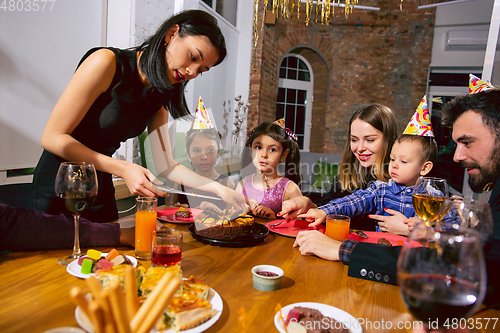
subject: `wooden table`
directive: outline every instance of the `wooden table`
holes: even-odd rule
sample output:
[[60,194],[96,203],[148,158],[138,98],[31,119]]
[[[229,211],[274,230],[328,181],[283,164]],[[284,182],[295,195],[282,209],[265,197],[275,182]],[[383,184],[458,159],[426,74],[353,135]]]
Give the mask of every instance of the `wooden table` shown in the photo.
[[[167,227],[174,227],[184,231],[182,267],[185,276],[193,275],[210,285],[222,297],[224,310],[220,318],[207,332],[241,332],[237,310],[244,307],[248,319],[249,333],[277,332],[274,323],[275,307],[279,303],[283,306],[298,302],[319,302],[339,308],[364,321],[364,332],[412,331],[409,329],[396,329],[398,324],[410,327],[415,319],[409,314],[401,300],[398,287],[354,278],[347,277],[347,267],[341,263],[326,261],[314,256],[303,256],[292,246],[294,239],[270,233],[263,243],[250,248],[222,248],[203,244],[193,239],[187,230],[187,225],[175,225],[166,223]],[[88,291],[85,281],[74,277],[66,272],[66,267],[56,263],[59,257],[69,254],[71,250],[52,250],[48,251],[11,253],[0,257],[0,332],[42,332],[47,329],[64,326],[78,326],[75,319],[75,306],[69,298],[69,291],[74,285]],[[285,273],[280,290],[272,292],[259,291],[252,286],[251,267],[261,264],[271,264],[282,268]],[[500,310],[484,309],[473,318],[500,318]],[[132,248],[118,248],[121,254],[135,255]],[[133,216],[120,221],[133,223]],[[491,321],[488,330],[476,330],[494,332]],[[101,248],[104,253],[110,248]],[[146,267],[150,262],[142,262]]]

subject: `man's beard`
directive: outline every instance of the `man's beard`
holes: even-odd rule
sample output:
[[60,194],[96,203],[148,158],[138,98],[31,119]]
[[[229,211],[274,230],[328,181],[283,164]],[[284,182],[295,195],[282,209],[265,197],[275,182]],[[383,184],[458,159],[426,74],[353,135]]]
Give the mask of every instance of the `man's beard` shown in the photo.
[[461,166],[468,169],[472,168],[476,168],[479,170],[479,174],[475,175],[469,175],[468,183],[473,192],[480,193],[484,191],[486,186],[487,185],[497,180],[500,170],[500,144],[496,143],[495,147],[490,155],[486,160],[488,163],[482,166],[474,162],[470,163],[462,162]]

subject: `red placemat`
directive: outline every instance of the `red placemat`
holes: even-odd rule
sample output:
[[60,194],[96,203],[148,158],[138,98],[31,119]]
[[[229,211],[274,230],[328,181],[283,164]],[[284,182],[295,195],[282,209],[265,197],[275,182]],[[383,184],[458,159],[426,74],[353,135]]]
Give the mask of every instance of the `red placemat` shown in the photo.
[[283,223],[279,225],[272,227],[269,225],[284,221],[285,220],[277,220],[269,222],[265,225],[271,232],[281,235],[289,237],[296,237],[299,232],[305,230],[317,230],[324,234],[325,230],[325,226],[322,224],[317,227],[318,228],[313,228],[307,227],[308,223],[302,220],[295,220],[291,220],[288,222]]
[[194,218],[204,210],[193,208],[187,208],[191,213],[191,217],[189,218],[183,218],[175,217],[175,213],[180,209],[178,208],[165,208],[167,209],[158,210],[157,213],[157,218],[162,221],[167,222],[185,224],[193,223],[194,222]]
[[[390,242],[394,246],[402,246],[408,241],[407,237],[383,232],[378,232],[362,231],[369,238],[363,238],[355,233],[351,233],[348,235],[348,239],[359,241],[359,242],[372,243],[376,244],[380,238],[384,238]],[[423,247],[420,243],[414,241],[410,242],[412,247]]]

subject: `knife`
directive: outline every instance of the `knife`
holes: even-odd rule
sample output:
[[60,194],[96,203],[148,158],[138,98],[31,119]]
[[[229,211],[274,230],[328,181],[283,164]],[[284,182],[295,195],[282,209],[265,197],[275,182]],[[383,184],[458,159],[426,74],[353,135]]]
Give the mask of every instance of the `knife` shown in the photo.
[[153,183],[152,184],[152,185],[165,192],[180,194],[188,196],[192,196],[202,198],[217,200],[222,200],[221,198],[213,196],[201,195],[201,194],[185,192],[180,190],[175,189],[166,185],[157,185]]

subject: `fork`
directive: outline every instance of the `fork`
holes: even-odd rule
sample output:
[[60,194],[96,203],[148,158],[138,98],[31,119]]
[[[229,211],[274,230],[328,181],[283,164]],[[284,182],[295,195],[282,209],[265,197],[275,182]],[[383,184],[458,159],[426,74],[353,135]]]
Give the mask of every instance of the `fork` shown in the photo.
[[270,224],[268,225],[272,228],[276,226],[280,225],[284,223],[288,223],[287,222],[286,220],[282,221],[276,223]]

